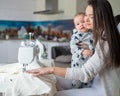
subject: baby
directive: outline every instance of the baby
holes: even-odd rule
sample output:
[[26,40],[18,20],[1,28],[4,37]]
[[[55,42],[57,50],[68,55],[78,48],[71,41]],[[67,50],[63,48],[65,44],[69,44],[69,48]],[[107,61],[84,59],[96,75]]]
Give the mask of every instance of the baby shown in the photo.
[[[71,66],[73,68],[78,68],[83,66],[86,61],[91,57],[89,56],[92,56],[94,51],[93,42],[93,37],[92,32],[89,31],[85,26],[85,22],[84,20],[85,14],[81,12],[81,13],[76,14],[74,18],[74,21],[75,29],[73,29],[73,35],[71,37],[70,46],[72,55]],[[78,80],[74,80],[72,83],[73,88],[74,88],[90,87],[91,86],[91,82],[89,83],[82,83]],[[84,48],[80,46],[80,43],[84,43],[82,44],[86,45]]]

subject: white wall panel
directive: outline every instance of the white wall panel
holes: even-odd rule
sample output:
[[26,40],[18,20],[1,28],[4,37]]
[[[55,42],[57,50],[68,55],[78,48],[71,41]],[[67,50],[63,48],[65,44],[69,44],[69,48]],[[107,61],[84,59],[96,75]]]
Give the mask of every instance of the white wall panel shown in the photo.
[[[87,4],[86,5],[87,1],[88,0],[59,0],[59,9],[64,11],[64,13],[60,14],[45,15],[41,14],[33,14],[34,11],[37,11],[45,9],[45,0],[0,0],[0,20],[13,20],[30,21],[40,21],[53,20],[57,20],[72,19],[74,16],[76,12],[84,11]],[[117,15],[115,14],[120,14],[120,10],[119,3],[120,5],[120,0],[109,0],[113,8],[114,14]]]
[[36,1],[34,0],[0,0],[0,20],[23,20],[21,21],[25,20],[23,21],[34,20],[35,19],[35,15],[33,14],[33,10],[34,10],[36,5]]

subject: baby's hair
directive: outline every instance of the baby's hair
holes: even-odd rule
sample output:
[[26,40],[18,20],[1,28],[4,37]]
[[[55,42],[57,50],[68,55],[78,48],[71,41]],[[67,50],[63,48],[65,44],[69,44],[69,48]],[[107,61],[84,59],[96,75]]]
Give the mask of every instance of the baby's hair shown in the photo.
[[85,13],[84,12],[80,12],[76,14],[75,14],[74,18],[80,15],[86,16],[85,15]]
[[73,19],[73,22],[76,22],[74,21],[76,17],[81,16],[85,16],[85,13],[83,12],[80,12],[76,13]]

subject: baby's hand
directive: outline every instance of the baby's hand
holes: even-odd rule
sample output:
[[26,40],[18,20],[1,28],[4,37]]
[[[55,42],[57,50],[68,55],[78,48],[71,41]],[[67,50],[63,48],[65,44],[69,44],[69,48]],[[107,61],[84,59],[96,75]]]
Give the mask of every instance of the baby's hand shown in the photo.
[[82,51],[82,55],[83,55],[87,57],[89,57],[93,55],[93,51],[86,49]]

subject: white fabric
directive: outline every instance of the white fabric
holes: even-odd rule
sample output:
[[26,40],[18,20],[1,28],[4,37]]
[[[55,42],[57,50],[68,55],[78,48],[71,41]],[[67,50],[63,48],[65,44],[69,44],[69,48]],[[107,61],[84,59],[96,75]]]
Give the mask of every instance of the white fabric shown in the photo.
[[[36,93],[42,94],[42,95],[39,96],[53,96],[53,95],[56,91],[55,85],[56,83],[56,78],[52,75],[42,77],[36,78],[38,77],[33,77],[33,76],[29,74],[21,73],[22,64],[16,63],[11,63],[13,64],[9,64],[1,66],[0,67],[0,92],[5,92],[6,94],[6,96],[28,96],[26,95],[27,93],[32,94],[34,93],[36,96]],[[54,60],[50,59],[40,59],[40,62],[45,65],[48,66],[53,66],[54,64]],[[29,89],[27,90],[26,91],[26,86]],[[24,94],[22,95],[16,95],[18,94]],[[46,94],[43,95],[43,93],[44,93]]]
[[30,74],[24,73],[20,73],[17,78],[15,82],[14,81],[13,86],[9,87],[6,92],[6,96],[25,96],[38,95],[43,96],[41,95],[48,96],[53,96],[56,92],[56,85],[55,87],[56,83],[56,79],[53,75],[49,75],[48,77],[48,75],[43,77],[44,76],[36,77],[35,77]]
[[17,63],[13,63],[11,64],[7,64],[0,66],[0,75],[4,74],[8,75],[6,74],[18,74],[20,71],[22,66],[20,65],[22,64]]

